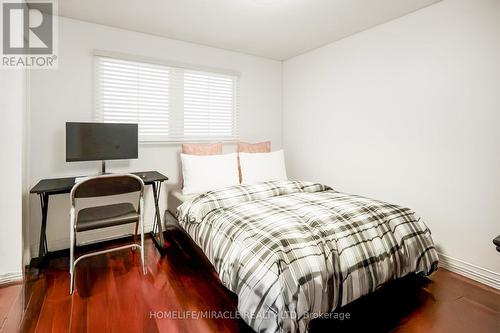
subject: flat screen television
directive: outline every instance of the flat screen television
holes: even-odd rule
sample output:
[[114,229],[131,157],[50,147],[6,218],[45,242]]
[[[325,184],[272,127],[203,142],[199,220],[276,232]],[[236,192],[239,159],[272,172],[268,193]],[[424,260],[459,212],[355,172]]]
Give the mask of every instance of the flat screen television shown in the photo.
[[66,122],[66,162],[85,161],[128,159],[134,159],[138,158],[138,124],[108,123]]

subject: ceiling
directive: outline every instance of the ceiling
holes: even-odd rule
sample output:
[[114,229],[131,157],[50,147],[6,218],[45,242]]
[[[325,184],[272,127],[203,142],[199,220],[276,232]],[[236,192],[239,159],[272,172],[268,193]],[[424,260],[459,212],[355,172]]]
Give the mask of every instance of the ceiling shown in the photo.
[[332,42],[437,2],[441,0],[106,0],[61,0],[59,4],[59,15],[106,25],[210,46],[280,60],[284,60]]

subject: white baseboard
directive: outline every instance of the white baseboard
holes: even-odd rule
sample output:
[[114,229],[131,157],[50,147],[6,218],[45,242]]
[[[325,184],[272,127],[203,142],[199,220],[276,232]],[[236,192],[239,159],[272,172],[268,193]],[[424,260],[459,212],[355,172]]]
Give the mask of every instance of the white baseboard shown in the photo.
[[15,282],[19,282],[22,281],[23,277],[23,275],[21,271],[17,272],[12,272],[8,273],[0,274],[0,285],[7,284]]
[[500,291],[500,274],[483,268],[449,256],[441,253],[439,253],[439,257],[440,261],[439,266],[443,268],[466,277],[484,284],[494,288]]
[[[133,230],[133,226],[127,225],[123,225],[125,226],[120,226],[88,231],[84,233],[79,234],[78,239],[78,244],[82,244],[90,242],[93,240],[99,240],[101,241],[113,239],[129,235],[131,234],[131,230]],[[69,249],[70,240],[69,235],[66,238],[54,239],[48,241],[48,245],[49,251],[56,251],[60,250]],[[39,242],[30,245],[30,249],[32,258],[38,257],[39,246]],[[152,229],[152,224],[144,224],[145,234],[150,232]]]

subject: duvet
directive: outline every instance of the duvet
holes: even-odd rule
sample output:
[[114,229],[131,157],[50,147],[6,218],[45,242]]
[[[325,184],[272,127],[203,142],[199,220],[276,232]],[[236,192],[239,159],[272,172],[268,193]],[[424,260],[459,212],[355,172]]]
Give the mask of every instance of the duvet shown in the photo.
[[241,185],[202,194],[182,204],[176,212],[181,225],[202,249],[217,271],[220,279],[227,288],[238,295],[238,314],[257,332],[307,332],[309,322],[312,318],[328,313],[376,289],[386,282],[402,277],[410,273],[429,274],[437,268],[438,258],[429,230],[424,223],[411,209],[359,196],[339,192],[321,184],[293,181],[276,181],[250,185]]

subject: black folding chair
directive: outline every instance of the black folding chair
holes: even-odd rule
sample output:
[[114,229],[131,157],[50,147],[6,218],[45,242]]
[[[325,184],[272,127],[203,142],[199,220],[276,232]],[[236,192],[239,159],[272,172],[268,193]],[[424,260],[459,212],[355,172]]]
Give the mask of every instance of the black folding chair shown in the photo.
[[[117,175],[113,174],[94,177],[85,180],[74,185],[70,194],[71,201],[70,220],[70,295],[74,290],[74,273],[78,262],[85,258],[115,251],[131,248],[133,249],[140,248],[141,254],[141,260],[143,273],[146,274],[144,255],[144,234],[143,211],[143,200],[144,182],[138,177],[131,174],[127,174]],[[74,252],[76,245],[76,234],[82,232],[125,224],[136,223],[135,227],[134,240],[133,244],[117,247],[85,254],[80,256],[75,260]],[[86,199],[126,194],[128,193],[137,193],[137,199],[124,200],[123,202],[105,205],[89,207],[77,210],[77,202],[82,199]],[[139,226],[141,235],[141,245],[136,244],[136,239]]]

